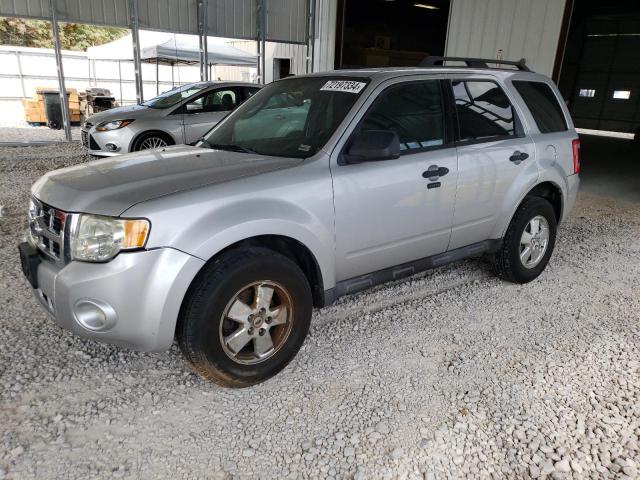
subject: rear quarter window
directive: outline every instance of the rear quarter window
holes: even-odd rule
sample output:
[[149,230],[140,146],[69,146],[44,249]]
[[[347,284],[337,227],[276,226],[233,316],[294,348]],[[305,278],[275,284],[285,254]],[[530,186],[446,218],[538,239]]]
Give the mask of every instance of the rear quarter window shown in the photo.
[[514,86],[524,101],[536,123],[538,128],[541,133],[548,133],[566,131],[568,128],[564,114],[556,96],[550,86],[542,82],[517,80],[512,82]]

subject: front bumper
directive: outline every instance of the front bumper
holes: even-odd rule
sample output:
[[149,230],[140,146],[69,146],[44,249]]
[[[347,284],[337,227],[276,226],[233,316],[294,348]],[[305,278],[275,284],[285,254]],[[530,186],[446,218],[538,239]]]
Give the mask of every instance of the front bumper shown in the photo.
[[[163,351],[171,346],[181,303],[194,277],[204,264],[202,260],[170,247],[146,251],[122,253],[108,263],[91,263],[74,261],[61,268],[50,261],[44,260],[37,267],[37,287],[34,292],[38,300],[59,326],[82,337],[141,351]],[[96,323],[87,320],[97,309],[104,314],[105,321]]]
[[[97,131],[95,126],[87,128],[83,126],[81,130],[81,139],[83,146],[87,149],[87,153],[97,156],[118,156],[129,152],[131,143],[135,134],[128,126],[120,129],[102,132]],[[114,145],[118,150],[111,150],[107,148],[108,144]]]

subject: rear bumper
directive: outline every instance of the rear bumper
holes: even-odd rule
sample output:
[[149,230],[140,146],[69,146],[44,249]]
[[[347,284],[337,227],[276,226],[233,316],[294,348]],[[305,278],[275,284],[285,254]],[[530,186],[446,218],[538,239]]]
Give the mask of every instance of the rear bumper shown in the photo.
[[579,188],[580,183],[580,179],[578,174],[574,174],[567,177],[567,196],[565,204],[565,208],[563,209],[562,220],[563,221],[567,218],[574,206]]
[[[173,341],[176,323],[182,301],[192,280],[203,265],[204,261],[168,247],[155,250],[121,254],[108,263],[90,263],[74,261],[61,268],[48,261],[42,261],[37,269],[38,288],[34,290],[36,298],[59,326],[82,337],[141,351],[162,351],[168,349]],[[101,321],[95,321],[96,315]]]

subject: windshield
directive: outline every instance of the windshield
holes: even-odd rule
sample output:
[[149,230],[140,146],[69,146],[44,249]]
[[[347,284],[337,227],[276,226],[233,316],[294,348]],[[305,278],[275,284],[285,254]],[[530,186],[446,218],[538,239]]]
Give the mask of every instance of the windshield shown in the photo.
[[368,82],[367,78],[324,77],[291,78],[269,84],[258,92],[207,134],[199,145],[203,147],[231,149],[238,151],[253,152],[264,155],[303,158],[311,157],[323,146],[354,104]]
[[168,91],[154,98],[142,103],[142,104],[151,108],[162,109],[168,108],[173,106],[185,99],[195,94],[203,89],[208,85],[204,84],[187,84]]

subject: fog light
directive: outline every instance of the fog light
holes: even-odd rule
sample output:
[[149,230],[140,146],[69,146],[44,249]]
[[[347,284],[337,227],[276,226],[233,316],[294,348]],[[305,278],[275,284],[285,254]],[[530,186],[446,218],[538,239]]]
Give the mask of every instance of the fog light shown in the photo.
[[108,150],[112,152],[115,152],[119,150],[120,148],[120,147],[113,143],[110,142],[105,144],[105,148]]
[[117,321],[117,316],[115,310],[108,304],[102,301],[90,299],[79,299],[74,306],[73,311],[76,321],[85,328],[92,331],[106,331],[114,327]]

